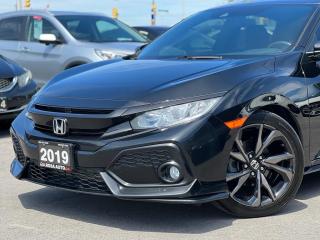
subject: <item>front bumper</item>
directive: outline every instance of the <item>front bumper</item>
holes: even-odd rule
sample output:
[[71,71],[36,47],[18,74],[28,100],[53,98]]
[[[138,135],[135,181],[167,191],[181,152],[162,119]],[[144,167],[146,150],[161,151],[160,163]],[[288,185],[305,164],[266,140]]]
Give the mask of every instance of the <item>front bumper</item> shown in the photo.
[[[134,134],[119,138],[76,138],[68,137],[62,138],[36,130],[33,125],[32,121],[22,114],[13,122],[12,135],[17,157],[11,165],[11,172],[16,178],[33,182],[43,185],[66,189],[73,191],[112,196],[122,199],[167,202],[187,203],[192,204],[209,202],[229,197],[225,176],[228,160],[228,154],[233,142],[233,134],[218,120],[214,118],[201,120],[187,125],[161,131],[149,132]],[[38,167],[38,155],[37,142],[40,140],[58,142],[67,142],[76,145],[74,172],[68,173]],[[184,176],[180,183],[171,184],[160,181],[156,170],[164,162],[173,160],[180,165]]]
[[26,169],[16,158],[11,165],[11,174],[19,179],[24,180],[44,186],[49,187],[75,192],[97,195],[107,196],[125,200],[142,201],[146,201],[168,203],[195,204],[202,204],[228,198],[229,194],[224,191],[217,193],[202,196],[186,197],[178,197],[182,193],[187,193],[197,183],[194,180],[191,184],[182,187],[168,188],[128,188],[120,184],[114,180],[111,176],[106,173],[102,172],[101,175],[105,180],[106,186],[110,188],[110,192],[95,192],[63,187],[42,182],[38,182],[27,179],[21,178]]
[[37,90],[37,85],[32,80],[28,85],[22,88],[21,88],[17,85],[11,90],[7,92],[1,92],[0,95],[0,102],[5,101],[6,109],[0,109],[0,120],[8,119],[12,119],[16,117],[19,113],[23,111]]
[[23,105],[14,109],[6,110],[1,110],[0,113],[0,119],[4,120],[7,119],[13,119],[26,108],[27,105]]

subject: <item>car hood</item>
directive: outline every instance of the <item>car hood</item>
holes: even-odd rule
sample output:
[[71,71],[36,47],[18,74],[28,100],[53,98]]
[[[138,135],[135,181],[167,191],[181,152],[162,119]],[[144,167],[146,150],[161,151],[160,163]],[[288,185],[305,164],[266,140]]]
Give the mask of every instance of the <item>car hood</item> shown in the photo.
[[145,44],[147,43],[139,42],[120,42],[100,43],[90,43],[86,42],[84,43],[80,43],[84,46],[82,47],[92,48],[100,50],[104,50],[118,53],[129,54],[127,55],[132,54],[136,52],[136,49]]
[[22,68],[20,67],[12,61],[1,56],[0,57],[0,78],[11,78],[16,76],[23,72]]
[[126,108],[154,104],[164,103],[169,104],[173,101],[187,101],[194,98],[222,95],[246,79],[262,74],[270,73],[274,71],[274,58],[258,58],[260,59],[240,60],[210,60],[206,61],[174,60],[126,60],[100,63],[96,66],[85,65],[81,68],[71,70],[52,80],[41,92],[36,100],[40,104],[69,107],[107,109]]

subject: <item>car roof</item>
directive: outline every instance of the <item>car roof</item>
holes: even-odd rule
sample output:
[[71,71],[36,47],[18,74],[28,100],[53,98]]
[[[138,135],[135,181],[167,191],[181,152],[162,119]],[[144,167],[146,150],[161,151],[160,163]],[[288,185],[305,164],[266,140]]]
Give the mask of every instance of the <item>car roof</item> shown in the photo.
[[230,5],[241,5],[246,4],[255,5],[272,4],[286,4],[290,5],[295,4],[300,4],[307,5],[311,4],[318,5],[320,4],[320,0],[253,0],[249,1],[245,0],[242,0],[231,3]]
[[0,14],[0,16],[14,16],[33,15],[45,15],[54,16],[73,15],[94,16],[105,16],[105,17],[107,16],[101,13],[91,12],[85,12],[67,11],[56,11],[38,10],[18,10],[20,11],[16,11],[8,12]]
[[68,11],[51,11],[49,12],[56,16],[69,15],[75,15],[80,16],[78,15],[85,16],[105,16],[105,15],[101,13],[91,12],[84,12]]
[[290,6],[299,5],[310,5],[316,7],[314,8],[319,8],[320,6],[320,0],[249,0],[237,0],[239,1],[232,2],[228,4],[224,4],[217,7],[213,7],[206,10],[202,11],[203,12],[211,11],[218,8],[219,9],[238,8],[257,6],[266,6],[270,5],[270,8],[275,5],[292,5]]
[[3,17],[15,16],[19,16],[30,15],[34,14],[34,15],[38,14],[45,15],[50,15],[50,12],[49,12],[45,10],[21,10],[17,11],[14,11],[2,13],[0,15],[1,17],[5,16]]

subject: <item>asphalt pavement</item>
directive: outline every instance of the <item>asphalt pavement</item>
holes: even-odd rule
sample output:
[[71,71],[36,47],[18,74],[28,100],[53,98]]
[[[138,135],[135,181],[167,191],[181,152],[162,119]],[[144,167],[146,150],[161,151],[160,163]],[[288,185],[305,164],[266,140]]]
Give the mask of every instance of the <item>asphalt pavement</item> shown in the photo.
[[255,219],[236,219],[221,212],[211,205],[196,206],[184,205],[174,205],[125,201],[98,196],[87,195],[49,188],[14,179],[9,172],[10,163],[14,156],[9,133],[9,124],[0,121],[0,240],[14,239],[19,240],[58,240],[62,239],[89,240],[99,239],[116,240],[126,239],[131,240],[143,239],[148,240],[208,239],[212,240],[217,239],[253,239],[257,240],[268,239],[320,239],[320,173],[313,174],[306,177],[296,198],[279,214],[270,217]]

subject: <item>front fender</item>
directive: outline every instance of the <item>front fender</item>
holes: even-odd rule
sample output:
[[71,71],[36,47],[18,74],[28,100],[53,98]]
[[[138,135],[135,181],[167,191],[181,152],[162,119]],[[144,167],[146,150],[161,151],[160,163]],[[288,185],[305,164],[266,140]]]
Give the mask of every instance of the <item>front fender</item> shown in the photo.
[[297,132],[303,145],[304,149],[305,162],[306,166],[310,165],[309,150],[309,117],[306,113],[308,108],[307,87],[305,78],[280,76],[281,77],[271,76],[266,76],[261,78],[247,81],[246,84],[239,86],[231,91],[224,97],[223,102],[217,110],[217,114],[218,118],[225,122],[234,120],[241,117],[246,116],[250,117],[251,115],[260,110],[265,110],[273,112],[286,120]]
[[240,113],[240,115],[245,116],[249,116],[262,109],[270,109],[273,107],[279,107],[285,110],[293,119],[295,123],[299,128],[299,130],[298,135],[301,131],[301,127],[297,119],[299,116],[303,117],[303,116],[302,112],[297,104],[288,98],[284,96],[274,93],[266,93],[251,100],[243,107]]

